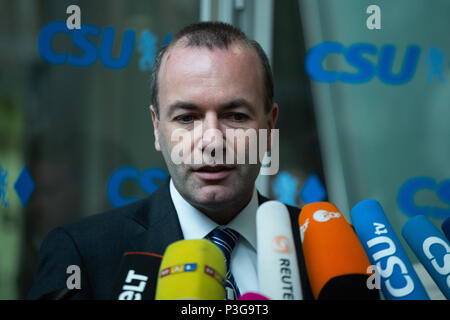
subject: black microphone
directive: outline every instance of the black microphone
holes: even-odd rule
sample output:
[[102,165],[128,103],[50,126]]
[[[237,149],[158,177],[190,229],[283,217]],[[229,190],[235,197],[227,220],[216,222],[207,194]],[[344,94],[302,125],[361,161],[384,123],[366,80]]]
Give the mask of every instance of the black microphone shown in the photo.
[[121,264],[118,279],[113,289],[112,300],[154,300],[158,274],[159,269],[163,256],[154,253],[142,252],[125,252]]
[[72,289],[64,288],[46,294],[40,297],[38,300],[70,300],[73,296],[75,294],[81,290],[79,289]]

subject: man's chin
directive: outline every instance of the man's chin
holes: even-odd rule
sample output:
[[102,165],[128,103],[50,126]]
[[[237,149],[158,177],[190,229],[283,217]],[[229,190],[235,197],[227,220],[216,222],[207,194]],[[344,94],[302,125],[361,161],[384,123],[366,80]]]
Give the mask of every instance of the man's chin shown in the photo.
[[213,185],[207,185],[201,186],[197,193],[196,197],[199,204],[210,206],[208,205],[219,205],[230,201],[236,198],[231,187],[217,184]]

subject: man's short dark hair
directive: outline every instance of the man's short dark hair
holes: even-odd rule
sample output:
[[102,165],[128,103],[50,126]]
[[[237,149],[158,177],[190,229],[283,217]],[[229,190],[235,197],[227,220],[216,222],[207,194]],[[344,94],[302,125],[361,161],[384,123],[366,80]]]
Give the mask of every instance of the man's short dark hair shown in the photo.
[[248,39],[242,31],[232,25],[220,22],[200,22],[185,27],[178,32],[170,43],[160,49],[156,57],[155,63],[152,74],[152,104],[154,107],[157,119],[159,119],[158,76],[162,60],[166,52],[182,38],[186,39],[186,47],[205,47],[211,50],[214,48],[227,49],[232,43],[239,42],[255,50],[259,58],[263,70],[264,80],[264,107],[266,114],[271,110],[273,102],[273,81],[271,68],[266,54],[258,42]]

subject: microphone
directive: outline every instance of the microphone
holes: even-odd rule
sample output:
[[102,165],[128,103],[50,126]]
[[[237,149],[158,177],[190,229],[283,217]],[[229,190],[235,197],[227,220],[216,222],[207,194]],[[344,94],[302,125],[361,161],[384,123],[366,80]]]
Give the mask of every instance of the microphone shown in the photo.
[[225,289],[223,284],[226,276],[226,269],[225,258],[221,250],[213,243],[205,239],[197,239],[193,240],[181,240],[173,243],[167,247],[159,270],[156,294],[156,300],[225,300]]
[[296,252],[289,214],[287,207],[281,202],[272,200],[264,203],[258,208],[256,216],[257,244],[257,257],[259,288],[260,292],[271,299],[278,300],[302,300],[303,298]]
[[62,289],[51,292],[44,295],[39,298],[38,300],[67,300],[71,299],[74,295],[80,291],[80,289],[74,289],[62,288]]
[[307,271],[314,297],[319,300],[360,299],[379,300],[379,292],[369,288],[367,284],[369,276],[368,272],[369,260],[355,233],[344,217],[334,205],[328,202],[316,202],[305,205],[301,211],[299,219],[300,232]]
[[441,227],[448,241],[450,241],[450,217],[446,219],[443,223]]
[[444,236],[434,224],[429,221],[424,215],[419,215],[406,222],[402,229],[402,234],[407,243],[431,276],[447,299],[450,299],[450,244]]
[[248,292],[240,296],[237,300],[270,300],[270,299],[263,295],[255,292]]
[[385,215],[383,209],[377,200],[369,199],[360,202],[355,205],[351,211],[351,217],[356,232],[362,244],[368,255],[372,265],[376,265],[376,275],[380,276],[381,287],[384,295],[388,300],[430,300],[407,255],[388,220]]
[[125,252],[123,256],[119,273],[118,279],[113,289],[112,300],[153,300],[159,267],[161,263],[162,256],[157,254],[145,252]]

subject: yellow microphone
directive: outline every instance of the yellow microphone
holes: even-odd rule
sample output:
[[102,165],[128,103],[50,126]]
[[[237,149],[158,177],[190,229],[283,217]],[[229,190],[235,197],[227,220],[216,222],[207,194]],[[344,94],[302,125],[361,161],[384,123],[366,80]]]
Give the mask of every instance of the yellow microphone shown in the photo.
[[173,243],[167,247],[162,260],[159,271],[155,299],[158,300],[225,300],[225,289],[223,284],[226,276],[226,268],[224,255],[216,245],[205,239],[200,239],[196,240],[181,240]]

